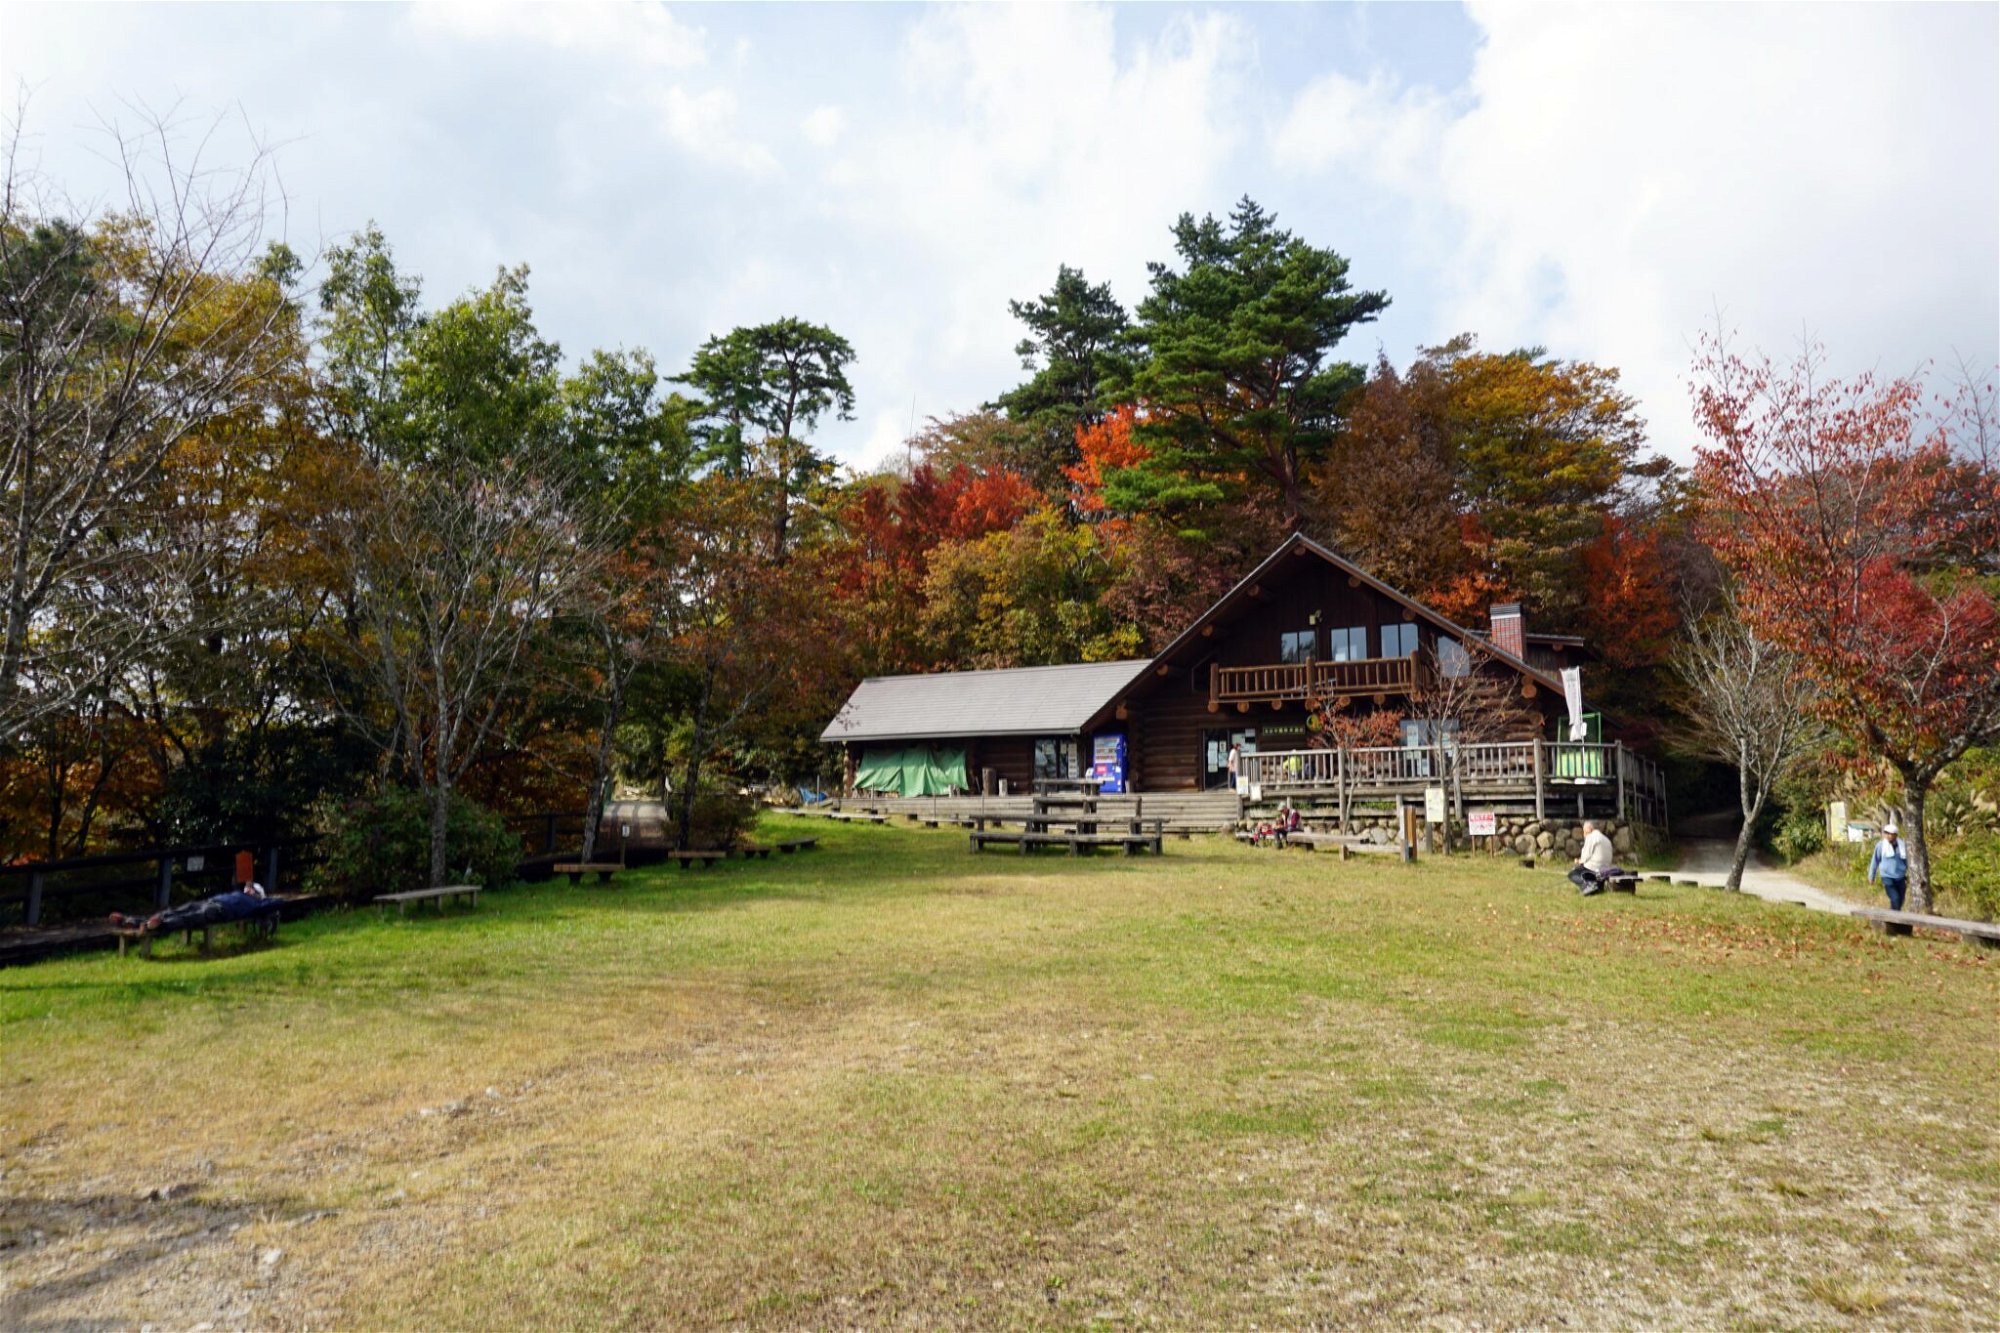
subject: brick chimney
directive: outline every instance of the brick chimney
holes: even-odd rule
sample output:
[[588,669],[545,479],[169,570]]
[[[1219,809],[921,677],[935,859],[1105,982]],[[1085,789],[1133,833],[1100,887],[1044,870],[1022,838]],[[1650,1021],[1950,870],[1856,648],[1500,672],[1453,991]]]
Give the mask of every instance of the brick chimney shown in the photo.
[[1525,660],[1525,627],[1520,605],[1516,603],[1493,604],[1490,610],[1491,624],[1491,640],[1496,646],[1518,658]]

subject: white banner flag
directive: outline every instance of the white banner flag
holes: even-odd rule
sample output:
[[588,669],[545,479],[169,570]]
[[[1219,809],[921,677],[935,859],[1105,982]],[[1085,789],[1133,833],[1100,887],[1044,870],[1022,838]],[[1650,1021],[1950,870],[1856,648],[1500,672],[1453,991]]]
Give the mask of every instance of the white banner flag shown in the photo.
[[1588,731],[1584,719],[1584,709],[1581,682],[1581,670],[1578,666],[1561,669],[1561,677],[1568,709],[1572,742],[1580,742],[1587,739]]

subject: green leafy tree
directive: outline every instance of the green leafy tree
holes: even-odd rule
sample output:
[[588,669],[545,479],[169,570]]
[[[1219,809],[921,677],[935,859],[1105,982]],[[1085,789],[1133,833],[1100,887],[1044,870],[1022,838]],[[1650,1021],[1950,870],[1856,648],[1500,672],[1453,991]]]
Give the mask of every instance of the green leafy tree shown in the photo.
[[1081,271],[1062,265],[1052,290],[1030,301],[1010,301],[1010,310],[1030,331],[1015,348],[1031,378],[993,403],[1026,431],[1019,458],[1009,460],[1046,490],[1062,486],[1064,469],[1077,463],[1076,430],[1098,423],[1107,407],[1107,386],[1130,378],[1134,366],[1129,351],[1130,318],[1107,284],[1091,285]]
[[1104,601],[1119,572],[1114,554],[1093,526],[1067,524],[1060,515],[1044,509],[1010,528],[972,541],[949,543],[931,553],[921,624],[936,660],[960,669],[1029,666],[1118,659],[1137,655],[1140,631],[1118,619]]
[[1151,451],[1147,459],[1108,478],[1105,499],[1120,513],[1161,513],[1193,533],[1212,528],[1229,506],[1245,500],[1274,507],[1284,527],[1296,529],[1307,516],[1309,470],[1331,448],[1344,399],[1363,381],[1363,369],[1331,357],[1351,328],[1374,319],[1389,303],[1385,293],[1351,290],[1346,259],[1277,227],[1275,218],[1246,197],[1226,221],[1183,215],[1172,230],[1180,266],[1151,263],[1151,294],[1139,305],[1135,339],[1144,354],[1121,394],[1144,405],[1147,414],[1134,435]]
[[695,429],[702,460],[732,478],[757,479],[770,489],[775,554],[784,559],[797,506],[809,502],[830,479],[833,465],[804,438],[829,412],[838,420],[851,420],[855,399],[845,371],[855,355],[847,341],[826,327],[790,318],[710,338],[696,353],[690,370],[676,381],[692,387],[704,401]]

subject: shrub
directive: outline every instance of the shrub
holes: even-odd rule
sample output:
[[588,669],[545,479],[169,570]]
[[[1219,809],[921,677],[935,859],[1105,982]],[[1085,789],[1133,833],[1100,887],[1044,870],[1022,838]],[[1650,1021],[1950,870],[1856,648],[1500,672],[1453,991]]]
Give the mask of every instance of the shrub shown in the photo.
[[1785,809],[1779,819],[1771,839],[1772,848],[1788,862],[1794,863],[1822,849],[1827,844],[1824,812],[1808,804]]
[[1935,851],[1932,858],[1932,873],[1938,910],[1945,915],[1984,921],[2000,921],[2000,834],[1982,833],[1960,839]]
[[[754,822],[756,815],[756,802],[731,786],[704,782],[696,795],[690,823],[689,847],[697,849],[725,849],[736,845]],[[669,804],[670,832],[675,826],[670,822],[678,818],[677,797]]]
[[[308,880],[315,890],[355,898],[425,886],[429,872],[430,804],[419,791],[392,786],[340,808],[328,819],[319,847],[322,859]],[[513,880],[520,857],[520,837],[506,830],[502,817],[455,793],[447,820],[446,863],[451,874],[490,888]]]

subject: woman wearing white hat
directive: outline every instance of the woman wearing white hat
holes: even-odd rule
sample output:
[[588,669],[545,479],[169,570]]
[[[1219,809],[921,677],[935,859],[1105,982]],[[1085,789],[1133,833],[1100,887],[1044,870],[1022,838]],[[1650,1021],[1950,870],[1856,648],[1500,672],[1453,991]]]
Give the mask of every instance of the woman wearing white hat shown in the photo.
[[1891,911],[1902,911],[1908,872],[1907,850],[1898,837],[1898,825],[1892,820],[1884,823],[1881,839],[1874,848],[1868,871],[1869,882],[1875,882],[1878,878],[1889,899]]

